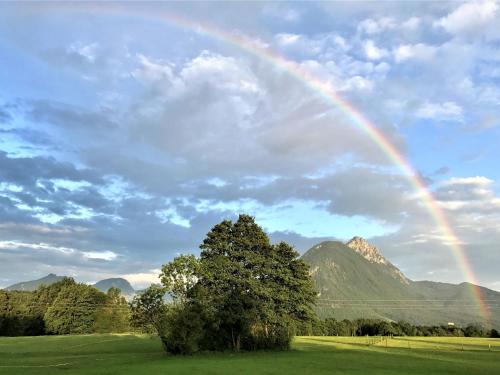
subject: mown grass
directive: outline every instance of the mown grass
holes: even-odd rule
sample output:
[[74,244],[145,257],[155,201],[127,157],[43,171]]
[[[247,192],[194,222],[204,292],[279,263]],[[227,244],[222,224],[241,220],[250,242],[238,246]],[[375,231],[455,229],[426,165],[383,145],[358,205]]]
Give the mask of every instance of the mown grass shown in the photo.
[[191,374],[383,374],[500,374],[500,340],[476,338],[440,338],[416,337],[385,339],[358,337],[299,337],[295,339],[292,350],[287,352],[231,353],[209,353],[186,357],[174,357],[165,355],[157,338],[143,335],[85,335],[72,336],[0,338],[0,374]]

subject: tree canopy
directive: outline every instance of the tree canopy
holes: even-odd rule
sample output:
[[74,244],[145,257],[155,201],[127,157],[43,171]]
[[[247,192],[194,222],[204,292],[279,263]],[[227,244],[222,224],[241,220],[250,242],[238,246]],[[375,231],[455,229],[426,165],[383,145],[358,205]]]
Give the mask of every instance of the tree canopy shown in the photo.
[[105,294],[91,286],[77,283],[71,278],[65,278],[60,281],[48,286],[43,285],[33,292],[7,291],[0,290],[0,335],[16,336],[27,335],[60,334],[106,332],[124,332],[129,330],[129,308],[127,303],[120,293],[119,289],[112,288]]
[[[191,342],[186,352],[195,351],[199,349],[210,350],[246,350],[288,348],[292,334],[294,324],[314,319],[313,305],[316,295],[307,264],[300,259],[298,253],[289,245],[283,242],[275,245],[271,244],[268,237],[251,216],[241,214],[235,223],[226,220],[214,226],[200,245],[202,251],[199,260],[192,256],[180,256],[162,267],[161,280],[166,290],[175,299],[171,311],[177,311],[177,315],[171,312],[170,325],[177,323],[165,332],[164,341],[168,350],[169,342],[178,342],[181,334]],[[191,332],[183,332],[179,324],[186,324],[173,315],[197,317],[199,325],[190,320]],[[176,347],[173,351],[184,352]]]

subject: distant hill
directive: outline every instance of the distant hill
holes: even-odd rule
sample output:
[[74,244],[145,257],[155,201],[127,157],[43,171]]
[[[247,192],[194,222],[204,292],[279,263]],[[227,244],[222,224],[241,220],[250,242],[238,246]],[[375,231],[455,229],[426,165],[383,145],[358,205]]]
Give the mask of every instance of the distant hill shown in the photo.
[[12,291],[33,291],[42,285],[48,286],[52,284],[62,280],[65,276],[58,276],[52,273],[44,277],[36,280],[22,282],[14,284],[5,288],[5,290]]
[[[33,291],[42,285],[46,285],[47,286],[62,280],[66,276],[58,276],[52,273],[40,279],[30,281],[26,281],[14,284],[4,289],[6,290],[11,291]],[[107,292],[111,287],[115,287],[120,289],[123,295],[127,297],[131,297],[137,293],[126,279],[120,278],[111,278],[109,279],[102,280],[93,285],[97,289],[103,292]]]
[[119,288],[124,296],[133,296],[136,292],[131,285],[126,279],[120,278],[111,278],[109,279],[105,279],[100,281],[93,285],[96,289],[100,290],[105,293],[112,287]]
[[[332,241],[323,242],[313,247],[304,254],[303,258],[310,266],[319,293],[318,314],[322,317],[334,317],[338,319],[377,318],[392,320],[405,320],[415,324],[427,324],[432,325],[451,322],[460,325],[476,322],[487,324],[479,309],[471,291],[471,284],[463,283],[459,285],[426,281],[411,281],[396,267],[380,254],[378,249],[358,236],[347,243]],[[485,300],[489,300],[490,304],[498,305],[500,301],[500,293],[486,288],[480,287]],[[492,310],[492,322],[495,327],[500,327],[500,317],[497,310]]]

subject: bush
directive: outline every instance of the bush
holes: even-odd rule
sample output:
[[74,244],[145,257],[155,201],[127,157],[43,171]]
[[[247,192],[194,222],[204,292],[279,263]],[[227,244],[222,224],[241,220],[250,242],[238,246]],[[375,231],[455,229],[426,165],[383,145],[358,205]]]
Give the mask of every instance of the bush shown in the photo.
[[200,342],[203,337],[203,323],[200,316],[200,311],[191,305],[174,305],[169,308],[167,313],[166,328],[165,332],[160,335],[165,350],[170,353],[176,355],[189,355],[200,351]]

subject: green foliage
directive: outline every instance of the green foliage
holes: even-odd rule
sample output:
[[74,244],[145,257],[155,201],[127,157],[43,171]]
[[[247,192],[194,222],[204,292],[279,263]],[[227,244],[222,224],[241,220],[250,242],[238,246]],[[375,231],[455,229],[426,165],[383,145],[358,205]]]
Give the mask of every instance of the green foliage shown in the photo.
[[175,300],[182,302],[186,300],[188,291],[197,283],[200,264],[194,255],[184,255],[177,257],[171,262],[162,266],[162,273],[160,274],[161,282],[165,288],[166,292]]
[[37,317],[30,314],[29,307],[32,297],[30,292],[21,292],[15,291],[9,292],[0,290],[0,335],[10,336],[25,335],[38,335],[43,329],[43,323]]
[[464,328],[457,326],[416,326],[404,321],[396,322],[390,322],[385,320],[375,319],[337,320],[333,318],[327,318],[324,320],[316,320],[303,324],[297,326],[295,330],[296,334],[304,336],[405,336],[448,337],[489,337],[493,338],[499,333],[494,329],[488,331],[478,324],[471,324]]
[[111,286],[106,295],[106,303],[97,310],[94,323],[93,331],[99,333],[122,333],[130,331],[130,309],[126,300],[121,294],[120,289]]
[[[305,322],[314,318],[313,305],[316,295],[307,265],[299,258],[299,254],[286,243],[271,245],[266,234],[249,215],[240,215],[236,223],[226,220],[214,226],[200,246],[202,252],[199,260],[192,256],[182,256],[163,266],[161,277],[163,285],[174,298],[174,308],[169,312],[168,335],[163,336],[166,349],[173,353],[189,354],[197,350],[232,350],[285,349],[289,347],[295,322]],[[203,317],[202,323],[194,316]],[[182,320],[187,316],[193,317],[186,321]],[[191,328],[182,329],[183,325]]]
[[110,289],[107,295],[90,286],[83,284],[77,284],[72,278],[64,278],[59,281],[47,286],[43,285],[33,292],[4,291],[0,289],[0,335],[8,336],[83,333],[104,332],[125,332],[129,330],[129,308],[127,303],[120,294],[120,290],[115,288]]
[[57,334],[73,334],[92,333],[97,310],[106,302],[106,295],[93,287],[83,284],[73,284],[62,288],[54,302],[47,310],[44,316],[47,332]]
[[74,285],[74,280],[69,278],[65,278],[49,286],[41,285],[35,292],[5,291],[0,291],[0,335],[14,336],[23,335],[38,335],[45,334],[46,330],[44,316],[47,310],[53,303],[62,288],[68,285]]
[[175,355],[182,354],[180,355],[192,354],[196,352],[200,349],[200,343],[204,336],[203,328],[204,324],[202,317],[202,312],[192,304],[185,303],[183,304],[177,304],[172,306],[168,309],[166,323],[166,328],[164,333],[161,337],[162,342],[166,351]]
[[155,333],[162,337],[165,334],[166,328],[166,315],[168,308],[164,300],[166,292],[165,288],[157,285],[152,285],[141,293],[141,294],[134,297],[131,303],[131,325],[136,328],[147,333]]
[[464,330],[464,332],[465,336],[470,337],[486,337],[487,335],[487,331],[484,327],[479,324],[469,324]]

